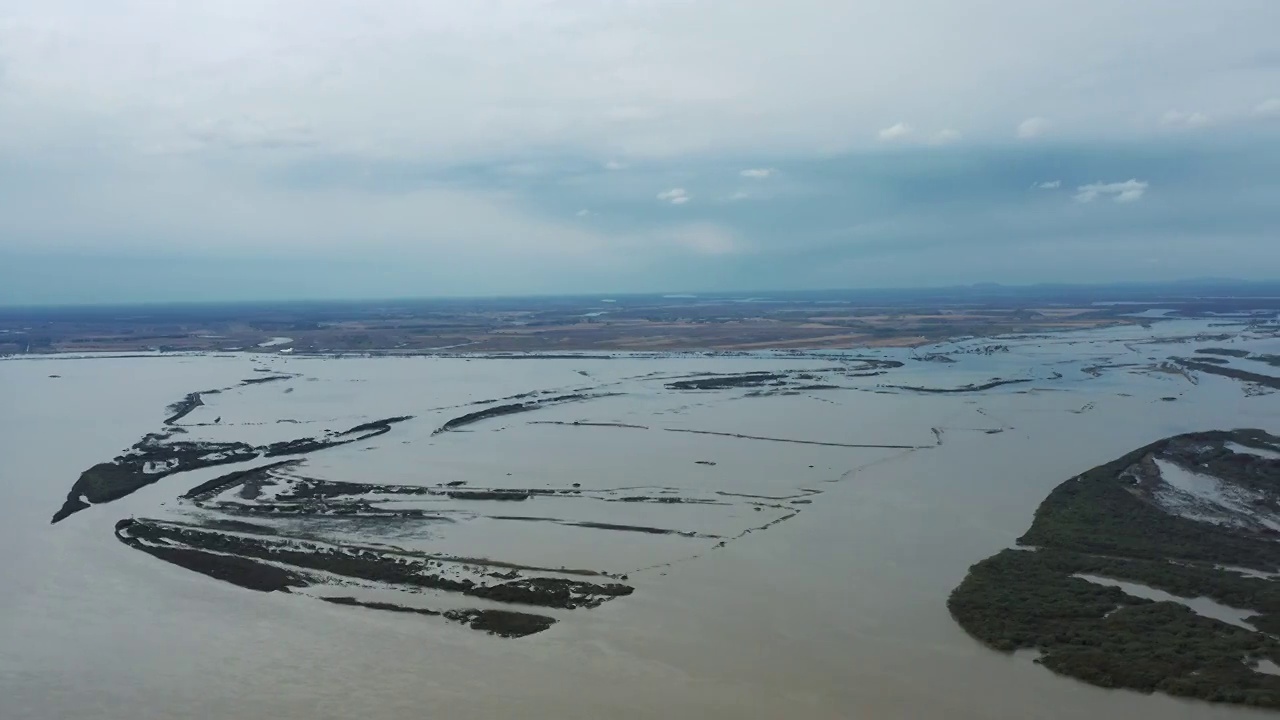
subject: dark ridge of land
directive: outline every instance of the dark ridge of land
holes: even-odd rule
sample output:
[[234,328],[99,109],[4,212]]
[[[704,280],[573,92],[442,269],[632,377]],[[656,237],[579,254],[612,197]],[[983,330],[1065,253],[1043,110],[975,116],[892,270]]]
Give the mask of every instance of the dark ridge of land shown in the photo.
[[557,621],[553,618],[539,615],[503,610],[458,609],[445,611],[445,617],[466,624],[472,629],[507,638],[517,638],[537,633],[547,629]]
[[666,384],[667,389],[676,390],[718,390],[745,387],[757,387],[784,380],[788,377],[784,374],[765,372],[755,372],[747,374],[728,376],[715,376],[691,380],[683,380]]
[[674,534],[686,536],[694,536],[712,538],[719,537],[713,535],[696,533],[689,531],[679,531],[665,528],[587,521],[559,521],[559,524],[585,528],[624,532],[634,532],[658,535],[670,535]]
[[275,442],[261,448],[262,454],[266,457],[276,457],[288,455],[300,455],[343,444],[350,441],[336,441],[313,438],[300,438],[292,440]]
[[[273,471],[297,465],[302,460],[289,460],[231,473],[206,481],[188,491],[182,498],[193,501],[200,507],[231,515],[272,517],[295,516],[340,516],[364,519],[447,519],[420,509],[387,509],[375,503],[382,499],[396,500],[402,497],[434,496],[457,500],[498,501],[523,501],[534,497],[561,498],[584,497],[584,491],[579,488],[490,488],[458,489],[464,481],[454,481],[438,487],[343,482],[293,476],[286,479],[272,478]],[[585,496],[607,502],[645,502],[659,504],[725,504],[714,500],[668,495],[659,496],[637,495],[613,496],[623,490],[596,490]],[[273,501],[243,503],[213,498],[241,484],[240,498],[254,500],[260,495],[260,484],[287,481],[288,488],[277,491]],[[687,534],[680,531],[629,526],[599,526],[599,529],[620,529],[657,534]],[[500,517],[496,519],[538,520],[563,524],[574,524],[569,521],[548,518]],[[715,465],[710,460],[701,463]]]
[[879,386],[884,388],[910,391],[914,392],[938,394],[948,394],[986,391],[1001,386],[1033,382],[1033,379],[994,379],[988,382],[979,384],[970,384],[954,388],[934,388],[919,386],[893,385],[885,385]]
[[375,521],[425,520],[434,521],[448,521],[448,519],[421,509],[383,509],[364,501],[350,501],[332,505],[320,504],[243,503],[222,502],[217,505],[218,512],[245,517],[324,517],[358,519],[366,522]]
[[432,433],[436,435],[450,431],[491,418],[536,410],[549,405],[588,400],[609,396],[609,393],[590,394],[586,393],[574,393],[555,397],[491,407],[469,413],[450,419]]
[[872,372],[854,372],[846,373],[845,377],[853,378],[872,377],[880,376],[886,374],[886,371],[874,371]]
[[377,432],[381,434],[389,430],[390,425],[414,419],[412,415],[407,415],[403,416],[398,416],[380,420],[372,421],[360,424],[338,434],[342,436],[370,432]]
[[580,607],[595,607],[610,599],[630,595],[635,590],[630,586],[619,583],[595,584],[578,580],[550,577],[526,577],[494,585],[478,585],[468,590],[465,594],[499,602],[569,609]]
[[642,503],[675,504],[726,504],[711,500],[706,499],[686,498],[675,496],[628,496],[624,497],[607,500],[611,502]]
[[524,403],[517,403],[492,407],[458,416],[447,421],[439,428],[433,432],[434,435],[446,432],[490,418],[530,411],[537,409],[542,406],[535,401]]
[[1226,377],[1263,386],[1274,389],[1280,389],[1280,378],[1274,376],[1261,374],[1229,367],[1224,367],[1191,360],[1183,358],[1174,358],[1175,362],[1187,369]]
[[[296,568],[294,578],[308,571],[318,571],[360,580],[445,591],[502,602],[567,609],[595,607],[610,599],[631,594],[633,587],[616,583],[598,584],[581,580],[549,577],[521,577],[496,584],[484,584],[468,578],[454,579],[432,570],[434,561],[407,554],[375,552],[361,548],[332,547],[296,539],[289,540],[267,536],[243,537],[205,529],[154,520],[124,520],[118,525],[117,536],[126,544],[149,551],[159,547],[184,551],[179,554],[156,555],[172,562],[191,562],[190,558],[199,558],[192,568],[219,578],[206,568],[214,567],[206,557],[232,557],[253,563],[243,567],[256,567],[264,561]],[[220,566],[214,569],[228,576],[221,579],[240,576],[226,573]]]
[[853,369],[858,371],[875,370],[875,371],[896,369],[906,365],[903,361],[875,358],[857,357],[852,359],[863,364],[859,367]]
[[522,501],[532,497],[530,493],[522,491],[504,491],[468,490],[462,491],[456,490],[445,493],[450,499],[461,500],[485,500],[508,501]]
[[194,392],[187,395],[181,400],[169,406],[166,410],[172,414],[163,421],[165,425],[174,425],[197,408],[203,404],[202,396],[202,392]]
[[291,587],[305,587],[311,584],[304,576],[254,559],[210,552],[190,547],[172,547],[161,544],[147,544],[138,539],[147,535],[133,532],[138,526],[137,520],[123,519],[116,524],[115,532],[118,539],[125,544],[165,561],[193,571],[249,589],[263,592],[286,591]]
[[610,427],[617,428],[649,430],[648,426],[635,424],[612,422],[567,421],[530,421],[529,424],[538,425],[553,425],[579,427]]
[[295,376],[291,375],[274,375],[264,377],[243,379],[240,384],[245,386],[272,382],[290,379]]
[[227,518],[210,518],[202,522],[203,527],[213,530],[246,533],[264,535],[278,535],[277,531],[273,528],[253,523]]
[[184,499],[204,499],[235,485],[241,484],[250,479],[259,479],[267,476],[272,470],[296,465],[299,460],[285,460],[234,472],[211,479],[192,488],[180,497]]
[[951,351],[956,354],[961,354],[984,355],[988,356],[1000,353],[1006,353],[1011,350],[1007,344],[989,344],[979,346]]
[[[364,423],[347,430],[335,433],[326,439],[305,438],[274,443],[262,447],[263,454],[268,457],[284,455],[305,454],[319,450],[374,438],[390,432],[393,425],[412,419],[413,416],[398,416]],[[348,438],[339,440],[334,438]]]
[[501,398],[481,400],[468,403],[468,405],[487,405],[503,401],[520,400],[534,397],[539,394],[539,391],[529,391]]
[[303,438],[260,446],[254,446],[241,442],[226,443],[171,441],[173,430],[163,433],[149,433],[124,453],[108,462],[97,464],[84,471],[71,488],[62,507],[53,516],[51,522],[56,523],[89,506],[116,500],[171,475],[196,469],[243,462],[257,458],[307,454],[315,451],[366,440],[390,432],[392,425],[408,418],[396,417],[364,424],[365,430],[353,437],[351,430],[321,438]]
[[[110,502],[126,496],[169,475],[186,470],[241,462],[259,456],[255,449],[243,443],[214,444],[210,443],[168,443],[163,445],[149,436],[133,446],[131,453],[124,454],[109,462],[96,464],[84,471],[72,486],[63,505],[54,515],[51,522],[56,523],[92,505]],[[162,468],[147,473],[148,465],[153,463]]]
[[277,495],[277,501],[303,501],[317,499],[327,500],[347,496],[356,496],[372,493],[409,496],[435,494],[429,487],[381,484],[370,484],[325,480],[310,478],[301,478],[299,482],[294,483],[290,489]]
[[545,517],[502,515],[492,515],[489,519],[498,520],[529,522],[543,522],[572,527],[576,527],[623,532],[630,532],[655,535],[678,535],[689,537],[717,538],[718,536],[702,534],[688,531],[682,531],[664,528],[585,521],[575,521]]
[[1136,367],[1138,363],[1102,363],[1090,366],[1082,367],[1081,371],[1095,378],[1102,376],[1104,370],[1119,369],[1132,367]]
[[471,628],[506,638],[515,638],[528,636],[545,630],[555,623],[556,619],[545,616],[504,610],[454,609],[442,611],[409,607],[383,602],[361,601],[349,596],[341,597],[320,597],[324,601],[341,605],[370,608],[379,610],[441,617],[467,625]]
[[322,596],[318,599],[334,604],[382,610],[394,612],[409,613],[431,616],[443,616],[442,611],[420,608],[409,607],[385,602],[361,601],[349,596]]
[[1200,348],[1195,350],[1196,353],[1228,356],[1238,358],[1246,358],[1251,354],[1249,350],[1222,348]]
[[768,437],[725,432],[674,428],[664,428],[665,431],[674,432],[727,437],[742,439],[811,445],[852,448],[875,448],[913,450],[931,446],[900,445],[884,444],[857,444]]
[[[1259,659],[1280,660],[1280,582],[1222,568],[1241,567],[1272,571],[1280,567],[1280,533],[1246,515],[1214,523],[1193,518],[1215,509],[1191,505],[1188,518],[1169,510],[1191,501],[1162,479],[1156,459],[1211,475],[1233,488],[1231,497],[1254,497],[1253,510],[1241,511],[1231,504],[1218,512],[1273,513],[1280,507],[1280,461],[1230,450],[1228,442],[1270,451],[1280,447],[1280,439],[1257,429],[1192,433],[1154,442],[1060,484],[1041,504],[1030,529],[1018,542],[1029,550],[1005,550],[975,565],[947,601],[952,615],[967,632],[994,649],[1008,652],[1025,648],[1041,651],[1037,662],[1056,672],[1097,685],[1280,709],[1280,677],[1256,671]],[[1208,597],[1225,605],[1257,611],[1247,621],[1257,632],[1198,615],[1180,602],[1151,602],[1076,576],[1098,576],[1143,584],[1180,597]]]

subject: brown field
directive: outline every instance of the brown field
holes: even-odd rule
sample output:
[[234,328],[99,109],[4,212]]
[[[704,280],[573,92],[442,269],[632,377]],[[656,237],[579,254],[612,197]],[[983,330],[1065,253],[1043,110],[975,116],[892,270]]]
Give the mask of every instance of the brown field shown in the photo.
[[923,345],[955,337],[1047,332],[1140,322],[1106,307],[1047,307],[1032,309],[1003,306],[934,307],[850,307],[835,311],[828,305],[800,302],[734,302],[688,299],[649,300],[605,305],[595,301],[527,301],[528,307],[480,307],[442,303],[409,307],[356,305],[318,310],[298,307],[230,308],[213,314],[167,308],[163,312],[63,313],[51,318],[18,317],[0,321],[0,353],[113,351],[238,351],[302,353],[376,352],[385,353],[460,353],[590,351],[670,351],[685,350],[740,351],[767,349],[845,348]]

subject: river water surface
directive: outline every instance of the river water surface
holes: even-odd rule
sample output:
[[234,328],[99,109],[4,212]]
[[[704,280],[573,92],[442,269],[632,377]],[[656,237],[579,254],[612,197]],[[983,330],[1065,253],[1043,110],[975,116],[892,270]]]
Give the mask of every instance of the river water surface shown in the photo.
[[[1009,352],[957,354],[951,364],[912,361],[907,350],[874,353],[907,362],[887,375],[844,379],[845,388],[751,398],[743,390],[683,393],[656,391],[645,375],[830,367],[823,356],[621,357],[610,360],[505,360],[457,358],[314,358],[261,355],[11,359],[0,362],[0,718],[504,718],[1089,718],[1251,718],[1264,713],[1088,686],[1053,674],[1026,659],[989,651],[960,630],[948,615],[945,600],[972,564],[1015,542],[1045,494],[1065,479],[1158,438],[1198,430],[1253,426],[1280,433],[1280,400],[1219,376],[1188,377],[1149,370],[1151,363],[1192,352],[1204,324],[1179,321],[1158,326],[939,346],[939,353],[1000,341]],[[364,482],[564,482],[684,486],[766,494],[803,488],[821,491],[792,518],[716,548],[591,535],[563,537],[496,529],[440,539],[511,556],[553,553],[631,573],[635,594],[570,614],[545,633],[507,640],[422,618],[333,605],[280,593],[257,593],[184,570],[127,547],[112,536],[117,519],[166,513],[185,489],[217,473],[177,475],[53,525],[49,521],[80,472],[159,429],[165,406],[191,391],[238,382],[263,366],[299,374],[291,394],[266,384],[193,413],[192,432],[280,433],[280,419],[316,424],[405,413],[420,416],[370,445],[321,451],[306,460],[314,471]],[[467,433],[429,434],[461,402],[576,384],[604,386],[621,395],[483,423]],[[669,427],[834,443],[900,445],[923,449],[844,448],[663,431]],[[887,384],[954,388],[998,377],[1032,380],[983,392],[928,394],[882,388]],[[635,423],[650,430],[534,424],[530,421]],[[219,413],[219,427],[196,428],[201,413]],[[716,523],[744,521],[732,509]],[[1097,364],[1128,365],[1088,373]]]

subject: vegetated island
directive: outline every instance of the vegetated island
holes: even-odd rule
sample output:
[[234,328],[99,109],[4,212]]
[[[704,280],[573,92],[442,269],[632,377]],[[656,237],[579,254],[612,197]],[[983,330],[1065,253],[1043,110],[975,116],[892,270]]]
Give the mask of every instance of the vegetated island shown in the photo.
[[881,385],[887,389],[903,390],[920,393],[941,394],[951,394],[975,392],[981,392],[1002,386],[1033,382],[1032,378],[1006,379],[994,378],[987,382],[978,384],[973,383],[953,388],[935,388],[920,386],[896,385]]
[[588,394],[584,393],[575,393],[548,398],[490,407],[450,419],[433,432],[433,436],[447,432],[491,418],[536,410],[551,405],[575,402],[610,396],[609,393]]
[[[390,432],[391,426],[412,418],[412,416],[398,416],[364,423],[341,432],[330,431],[321,437],[307,437],[256,446],[243,442],[196,442],[173,439],[175,429],[171,428],[165,432],[149,433],[120,455],[108,462],[99,463],[85,470],[73,485],[63,505],[53,516],[51,522],[56,523],[92,505],[110,502],[126,496],[167,476],[200,468],[239,463],[263,457],[276,457],[307,454],[315,451],[366,440]],[[169,426],[201,404],[200,393],[192,393],[168,408],[175,414],[165,421]]]
[[[1253,383],[1270,389],[1280,389],[1280,378],[1274,376],[1247,371],[1229,367],[1223,367],[1213,364],[1182,358],[1174,358],[1175,362],[1187,369],[1222,376],[1249,383]],[[1275,356],[1262,356],[1270,359]],[[1262,360],[1273,364],[1269,360]]]
[[[1185,434],[1158,441],[1066,481],[1053,490],[1037,510],[1030,530],[1017,541],[1027,549],[1007,549],[974,565],[947,601],[951,614],[967,632],[995,650],[1035,649],[1041,653],[1036,661],[1055,672],[1100,686],[1280,709],[1280,675],[1266,673],[1267,662],[1280,662],[1280,583],[1276,579],[1280,555],[1280,439],[1258,429]],[[1099,578],[1140,584],[1182,598],[1208,597],[1220,604],[1257,613],[1233,624],[1198,614],[1181,602],[1149,600],[1099,582]]]

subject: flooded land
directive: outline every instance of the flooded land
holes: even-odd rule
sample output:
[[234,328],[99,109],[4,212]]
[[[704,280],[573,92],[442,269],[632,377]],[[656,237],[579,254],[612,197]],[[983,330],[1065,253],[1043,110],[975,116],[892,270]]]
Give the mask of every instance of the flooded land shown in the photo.
[[1250,718],[1280,710],[1280,324],[1250,311],[1146,309],[1032,317],[1034,327],[1012,332],[1013,315],[968,336],[821,349],[633,350],[539,353],[306,351],[292,327],[241,328],[243,350],[22,353],[0,360],[3,554],[0,558],[0,714],[7,718],[138,718],[219,717],[1050,718]]

